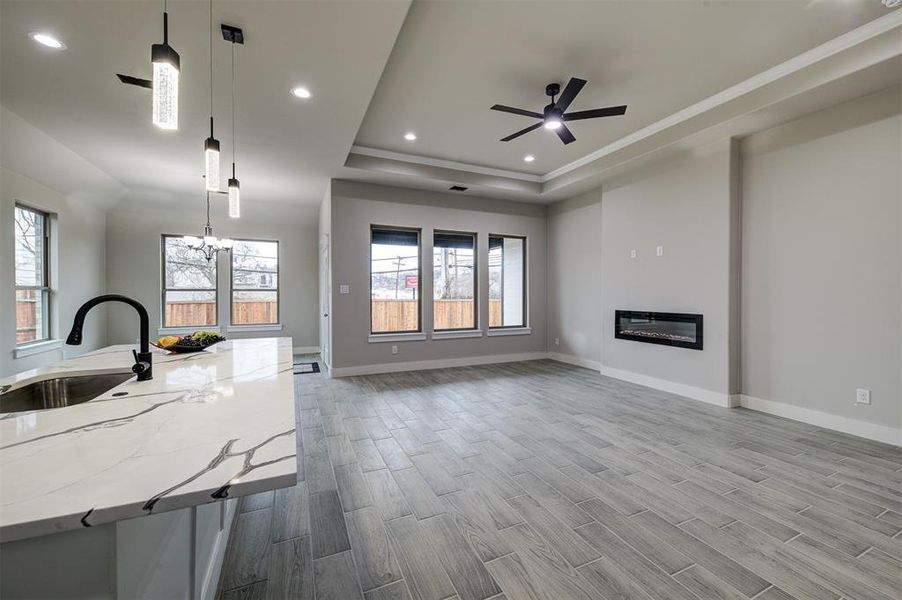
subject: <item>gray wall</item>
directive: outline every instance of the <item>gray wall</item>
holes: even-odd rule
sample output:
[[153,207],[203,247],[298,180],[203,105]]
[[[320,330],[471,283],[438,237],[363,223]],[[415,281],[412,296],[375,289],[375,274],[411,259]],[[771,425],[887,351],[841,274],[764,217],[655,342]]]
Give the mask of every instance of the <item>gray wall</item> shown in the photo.
[[[280,241],[280,319],[284,328],[280,331],[225,332],[228,321],[228,259],[222,256],[218,265],[220,285],[219,319],[227,338],[291,336],[295,347],[318,347],[318,308],[317,231],[315,219],[305,214],[315,209],[300,209],[285,211],[284,207],[274,207],[274,215],[269,222],[255,222],[243,217],[238,221],[229,220],[221,201],[215,205],[212,219],[216,236],[276,240]],[[122,293],[133,297],[144,303],[150,313],[152,335],[156,334],[161,322],[161,271],[160,238],[161,234],[200,235],[205,216],[184,206],[143,210],[126,202],[108,213],[106,242],[107,252],[107,288],[110,293]],[[109,310],[109,343],[133,343],[137,335],[137,320],[133,310],[127,307],[111,306]],[[289,217],[294,212],[300,219],[293,223]],[[201,208],[201,201],[196,199],[191,201]]]
[[[729,353],[731,330],[730,309],[731,215],[731,144],[725,141],[704,148],[692,154],[629,175],[605,185],[601,221],[602,258],[600,276],[605,288],[602,297],[602,361],[604,366],[649,376],[725,394],[731,391]],[[641,343],[613,338],[615,309],[695,313],[704,314],[704,350],[698,351]],[[656,256],[656,246],[663,246],[663,256]],[[637,258],[631,258],[631,250],[636,250]]]
[[[546,348],[546,228],[545,207],[473,197],[333,180],[331,204],[332,338],[332,365],[337,368],[415,361],[468,358],[475,356],[544,352]],[[422,252],[425,259],[420,290],[427,290],[427,299],[432,289],[431,257],[433,229],[446,229],[478,233],[478,288],[487,290],[488,272],[486,265],[487,239],[490,233],[526,235],[528,239],[528,286],[530,335],[399,342],[399,354],[392,356],[390,343],[369,343],[369,237],[371,224],[422,228]],[[478,305],[481,329],[487,330],[488,301],[483,293]],[[431,332],[432,314],[426,301],[423,313],[424,332]],[[350,285],[350,294],[338,294],[340,285]]]
[[548,351],[569,355],[597,367],[601,363],[602,311],[601,301],[603,288],[600,273],[602,257],[601,229],[602,209],[602,190],[596,190],[584,195],[549,207],[547,227],[548,241],[548,289],[547,293],[548,313]]
[[[743,142],[742,392],[751,396],[885,425],[901,426],[902,320],[900,222],[902,147],[902,90],[896,88],[829,109],[750,137]],[[872,389],[872,406],[854,406],[855,392],[858,387]]]
[[104,231],[105,223],[104,212],[83,201],[75,200],[20,174],[4,168],[0,170],[0,224],[0,277],[2,281],[0,297],[0,376],[5,376],[96,349],[104,345],[106,340],[106,326],[103,306],[93,310],[93,319],[86,329],[83,343],[80,347],[64,346],[60,349],[22,358],[14,358],[15,338],[14,238],[13,213],[16,201],[53,214],[54,218],[51,230],[51,336],[55,339],[65,339],[76,311],[83,301],[103,292],[105,285],[104,263],[105,259]]

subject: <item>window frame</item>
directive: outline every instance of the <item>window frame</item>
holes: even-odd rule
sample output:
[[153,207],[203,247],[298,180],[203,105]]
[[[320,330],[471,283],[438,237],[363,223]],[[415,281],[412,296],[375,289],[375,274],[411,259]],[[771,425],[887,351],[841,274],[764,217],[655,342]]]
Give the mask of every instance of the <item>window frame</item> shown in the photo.
[[211,260],[214,264],[215,274],[214,278],[215,282],[212,291],[214,292],[215,322],[211,324],[195,325],[171,325],[166,322],[166,295],[167,291],[201,292],[208,292],[212,289],[202,288],[167,288],[166,283],[166,266],[167,262],[166,249],[166,238],[172,238],[181,239],[185,237],[184,235],[172,234],[164,234],[161,234],[161,246],[160,250],[161,266],[161,294],[160,317],[161,329],[181,330],[201,327],[220,327],[219,300],[219,273],[218,256],[214,256]]
[[[250,329],[258,327],[267,327],[281,325],[281,249],[279,240],[248,238],[231,238],[235,243],[242,242],[253,242],[276,243],[276,279],[278,283],[277,287],[273,289],[242,289],[236,290],[234,287],[234,244],[233,250],[229,252],[229,327],[234,328],[246,328]],[[234,312],[234,293],[238,291],[276,291],[276,321],[272,323],[250,323],[238,324],[233,322]]]
[[[422,229],[414,227],[380,225],[371,223],[369,228],[370,232],[368,247],[369,295],[369,336],[382,336],[415,335],[423,333],[423,295],[422,290],[423,252]],[[417,329],[406,331],[387,331],[373,332],[373,312],[372,308],[373,302],[373,273],[372,269],[373,259],[372,246],[373,248],[373,230],[383,230],[409,232],[415,232],[417,236],[417,266],[418,288],[419,292],[417,296]]]
[[[480,318],[479,303],[480,291],[478,283],[479,278],[478,275],[479,264],[478,259],[479,254],[478,249],[478,232],[459,231],[444,229],[433,229],[433,252],[432,256],[433,284],[432,300],[433,316],[433,331],[437,333],[471,331],[476,331],[480,330]],[[473,264],[472,268],[473,274],[473,296],[472,300],[474,313],[472,326],[460,328],[444,328],[440,329],[435,327],[435,282],[434,272],[435,268],[434,259],[435,246],[434,241],[436,234],[466,235],[473,237]]]
[[[491,238],[495,237],[505,239],[519,239],[523,241],[522,306],[522,312],[523,316],[522,323],[517,325],[504,325],[492,326],[489,319],[488,327],[489,331],[498,330],[524,329],[529,327],[528,299],[529,294],[528,289],[528,236],[524,235],[503,234],[491,233],[487,237],[488,244],[487,249],[488,254],[486,258],[487,268],[490,268],[488,263],[491,250]],[[502,242],[502,260],[501,264],[502,282],[502,291],[501,306],[502,312],[501,321],[504,322],[503,310],[504,302],[503,278],[504,274],[503,247]],[[492,301],[490,296],[487,292],[488,300]]]
[[[14,290],[35,290],[40,292],[42,296],[42,330],[39,337],[36,329],[36,339],[20,343],[16,339],[15,348],[22,348],[35,344],[52,341],[51,311],[52,293],[50,268],[51,236],[51,214],[21,202],[15,201],[13,217],[15,221],[15,209],[21,209],[39,215],[43,222],[42,257],[42,285],[19,285],[16,281],[16,274],[15,257],[13,261]],[[18,323],[14,332],[18,333]],[[15,301],[13,310],[17,309]],[[15,232],[13,240],[15,244]]]

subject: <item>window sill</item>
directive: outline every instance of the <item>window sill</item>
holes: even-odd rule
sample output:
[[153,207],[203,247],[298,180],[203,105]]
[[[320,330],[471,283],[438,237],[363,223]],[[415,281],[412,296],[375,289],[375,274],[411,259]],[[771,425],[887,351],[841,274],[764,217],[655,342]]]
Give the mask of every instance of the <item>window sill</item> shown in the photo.
[[227,326],[226,331],[232,333],[243,332],[266,331],[280,331],[283,329],[283,325],[279,323],[275,324],[266,324],[244,325],[233,325]]
[[426,333],[417,332],[415,333],[381,334],[370,334],[368,337],[368,343],[397,342],[422,341],[426,340]]
[[16,347],[13,351],[13,357],[18,359],[60,349],[62,346],[62,340],[44,340]]
[[531,335],[533,330],[529,327],[513,327],[509,328],[488,329],[487,336],[490,337],[513,336],[518,335]]
[[210,326],[206,327],[202,326],[196,326],[194,327],[162,328],[158,328],[158,335],[162,336],[169,335],[175,335],[188,334],[197,331],[210,331],[221,335],[221,328],[217,326]]
[[433,340],[455,339],[466,338],[477,338],[483,336],[483,330],[449,330],[447,331],[434,331],[431,336]]

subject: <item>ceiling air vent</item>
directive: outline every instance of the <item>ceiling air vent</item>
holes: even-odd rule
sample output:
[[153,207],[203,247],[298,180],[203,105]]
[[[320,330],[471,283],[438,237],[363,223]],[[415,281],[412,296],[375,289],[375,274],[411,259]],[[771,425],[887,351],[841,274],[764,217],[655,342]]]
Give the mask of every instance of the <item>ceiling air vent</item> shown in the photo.
[[454,185],[449,188],[450,191],[454,191],[461,192],[465,191],[469,188],[462,186],[458,185]]

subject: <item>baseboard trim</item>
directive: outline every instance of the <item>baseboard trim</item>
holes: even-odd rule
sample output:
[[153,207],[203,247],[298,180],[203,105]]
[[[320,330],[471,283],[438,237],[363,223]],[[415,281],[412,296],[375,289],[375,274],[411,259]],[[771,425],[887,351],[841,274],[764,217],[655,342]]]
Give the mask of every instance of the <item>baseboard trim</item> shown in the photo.
[[311,354],[320,352],[320,346],[300,346],[298,347],[293,347],[293,354]]
[[544,359],[548,357],[546,352],[528,352],[522,353],[465,357],[448,359],[441,359],[355,366],[349,367],[332,367],[329,372],[332,377],[341,377],[433,369],[494,364]]
[[897,446],[902,446],[902,428],[877,424],[775,401],[758,398],[744,394],[740,396],[741,407],[778,416],[864,438]]
[[587,359],[574,355],[565,353],[553,352],[547,352],[547,358],[553,360],[573,365],[590,369],[597,371],[601,371],[601,365],[600,361],[595,361]]
[[737,406],[735,396],[675,382],[633,372],[601,365],[600,371],[602,375],[618,379],[632,383],[675,394],[721,407],[730,408]]

